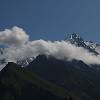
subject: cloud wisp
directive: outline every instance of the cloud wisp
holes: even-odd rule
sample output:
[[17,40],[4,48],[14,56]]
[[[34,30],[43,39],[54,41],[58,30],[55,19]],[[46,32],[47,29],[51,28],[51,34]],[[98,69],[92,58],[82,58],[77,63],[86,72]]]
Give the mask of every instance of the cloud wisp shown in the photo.
[[41,39],[39,40],[35,40],[31,41],[29,40],[29,36],[24,30],[16,26],[11,29],[6,29],[5,31],[1,31],[0,34],[0,43],[4,45],[7,45],[8,46],[5,50],[3,55],[2,55],[0,59],[5,58],[7,59],[7,62],[11,61],[16,62],[18,58],[22,59],[30,57],[35,57],[41,54],[50,55],[56,57],[57,59],[61,59],[72,60],[72,59],[81,60],[87,64],[100,64],[100,55],[97,55],[97,56],[92,53],[91,53],[87,50],[81,47],[76,47],[76,46],[71,44],[71,43],[64,41],[46,41]]

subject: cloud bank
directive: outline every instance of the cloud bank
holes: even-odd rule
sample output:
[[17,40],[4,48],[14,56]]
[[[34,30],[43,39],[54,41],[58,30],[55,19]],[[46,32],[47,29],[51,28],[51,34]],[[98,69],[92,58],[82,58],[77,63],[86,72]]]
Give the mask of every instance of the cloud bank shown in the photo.
[[9,46],[4,50],[4,54],[0,56],[0,59],[5,58],[7,59],[7,62],[11,61],[16,62],[18,58],[19,59],[24,59],[30,57],[35,57],[41,54],[50,55],[56,57],[57,59],[61,59],[72,60],[72,59],[81,60],[87,64],[100,64],[100,55],[97,56],[92,53],[91,53],[85,49],[81,47],[76,47],[76,46],[71,44],[71,43],[63,41],[46,41],[41,39],[39,40],[30,41],[29,39],[29,35],[22,29],[18,27],[17,28],[16,26],[11,29],[7,29],[3,31],[0,32],[0,43],[4,45],[5,45]]

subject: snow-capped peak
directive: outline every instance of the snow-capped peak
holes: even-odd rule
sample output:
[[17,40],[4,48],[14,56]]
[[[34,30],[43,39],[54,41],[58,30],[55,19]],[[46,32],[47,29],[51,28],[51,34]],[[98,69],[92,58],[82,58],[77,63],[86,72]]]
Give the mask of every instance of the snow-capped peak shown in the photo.
[[79,47],[82,47],[90,51],[91,52],[95,53],[97,56],[98,52],[94,49],[97,47],[97,44],[91,41],[86,41],[78,34],[80,33],[75,33],[75,32],[71,34],[68,34],[65,39],[66,42],[68,42],[68,41],[73,44],[74,44]]
[[68,34],[67,37],[67,39],[75,39],[80,38],[80,35],[77,33],[73,32],[72,34]]
[[68,34],[65,39],[65,41],[70,41],[71,43],[76,45],[77,46],[85,46],[84,41],[80,36],[78,33],[71,33],[73,34]]

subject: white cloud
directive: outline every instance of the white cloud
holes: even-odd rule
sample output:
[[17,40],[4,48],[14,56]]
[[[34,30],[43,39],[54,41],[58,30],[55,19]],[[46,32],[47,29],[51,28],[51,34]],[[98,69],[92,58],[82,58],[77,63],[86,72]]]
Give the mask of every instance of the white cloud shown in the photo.
[[9,45],[7,49],[6,47],[5,53],[3,54],[3,58],[6,58],[8,62],[9,61],[17,62],[15,61],[19,58],[21,59],[29,57],[35,57],[39,55],[40,54],[51,55],[57,58],[58,59],[65,59],[66,57],[66,60],[73,60],[71,59],[81,60],[87,64],[100,64],[100,55],[97,56],[92,53],[91,53],[85,49],[81,47],[76,47],[76,46],[69,43],[70,42],[61,41],[57,41],[51,42],[53,41],[37,40],[31,41],[30,42],[29,37],[23,30],[23,29],[16,27],[11,28],[13,29],[8,29],[4,31],[0,32],[0,41],[1,43]]
[[24,44],[28,41],[29,37],[24,31],[24,30],[20,28],[15,26],[16,27],[14,27],[11,29],[5,29],[5,30],[0,32],[0,43],[3,44],[10,45],[19,46]]

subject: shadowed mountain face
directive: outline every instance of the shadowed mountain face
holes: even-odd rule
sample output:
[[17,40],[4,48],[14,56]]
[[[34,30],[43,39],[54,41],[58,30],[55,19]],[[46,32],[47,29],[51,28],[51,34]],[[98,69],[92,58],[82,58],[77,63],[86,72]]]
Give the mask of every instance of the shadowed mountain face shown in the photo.
[[75,93],[87,95],[89,97],[90,97],[95,100],[99,100],[100,98],[100,94],[99,96],[100,90],[100,69],[99,71],[100,66],[98,65],[87,65],[81,61],[74,60],[70,61],[68,61],[58,60],[52,57],[47,57],[49,58],[45,57],[47,56],[42,55],[38,56],[34,61],[30,63],[30,65],[26,68],[34,72],[39,75],[45,79],[53,82],[59,85],[64,87],[65,88],[70,91],[74,91]]
[[74,93],[70,92],[63,88],[51,83],[40,78],[36,75],[35,74],[28,71],[23,68],[22,68],[17,65],[13,63],[8,63],[8,64],[0,73],[0,100],[84,100],[84,98],[86,98],[85,100],[88,100],[88,97],[79,95],[75,95]]
[[[100,98],[99,94],[100,92],[100,72],[99,68],[100,66],[94,65],[89,66],[82,62],[83,61],[72,60],[74,61],[69,61],[59,60],[53,57],[47,57],[44,55],[39,55],[32,63],[31,61],[30,65],[25,68],[23,68],[14,63],[8,63],[4,69],[0,72],[0,100],[43,100],[99,100]],[[37,76],[41,76],[41,78],[39,77]]]

